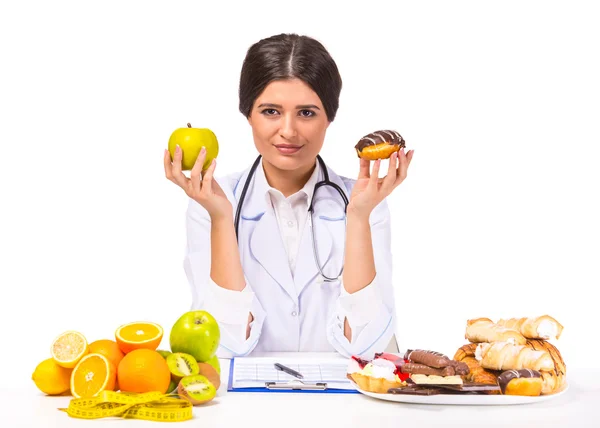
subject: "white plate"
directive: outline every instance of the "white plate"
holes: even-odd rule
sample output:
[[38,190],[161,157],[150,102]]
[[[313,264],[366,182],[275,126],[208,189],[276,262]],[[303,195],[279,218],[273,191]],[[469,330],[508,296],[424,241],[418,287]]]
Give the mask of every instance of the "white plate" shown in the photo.
[[466,394],[468,395],[443,394],[424,396],[405,394],[385,394],[368,392],[357,388],[360,393],[378,399],[389,401],[407,403],[426,404],[459,405],[509,405],[539,403],[548,400],[554,399],[564,394],[569,389],[567,384],[562,391],[552,394],[534,397],[526,396],[502,395]]

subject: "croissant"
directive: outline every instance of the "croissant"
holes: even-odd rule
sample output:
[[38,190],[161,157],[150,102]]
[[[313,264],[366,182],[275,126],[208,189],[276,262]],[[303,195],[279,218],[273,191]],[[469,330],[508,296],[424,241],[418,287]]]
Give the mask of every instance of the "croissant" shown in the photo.
[[453,360],[465,363],[469,369],[469,373],[463,376],[462,377],[464,381],[471,382],[497,385],[497,377],[501,372],[496,372],[484,369],[475,358],[475,351],[477,347],[477,344],[467,344],[458,349],[455,354]]
[[453,358],[454,360],[459,361],[463,361],[465,358],[470,357],[475,357],[475,351],[478,345],[477,343],[472,343],[464,345],[462,347],[457,350]]
[[519,345],[523,345],[526,343],[526,339],[519,331],[501,326],[496,324],[491,320],[487,318],[479,318],[477,319],[468,320],[466,329],[465,338],[471,342],[475,343],[486,342],[512,342]]
[[544,316],[519,318],[501,319],[495,324],[518,331],[525,337],[531,339],[558,339],[562,333],[563,327],[556,319],[548,315],[542,315]]
[[492,343],[483,343],[479,344],[476,350],[476,358],[484,368],[496,370],[513,370],[528,369],[548,372],[554,370],[554,362],[548,352],[544,350],[536,350],[524,345],[517,345],[506,342],[496,342]]

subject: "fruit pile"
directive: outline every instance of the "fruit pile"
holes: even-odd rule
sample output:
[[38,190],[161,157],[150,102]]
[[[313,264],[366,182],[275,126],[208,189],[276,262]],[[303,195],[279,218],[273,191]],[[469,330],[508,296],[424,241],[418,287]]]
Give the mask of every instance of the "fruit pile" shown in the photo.
[[150,322],[135,322],[122,325],[114,332],[115,340],[103,339],[89,343],[86,337],[78,331],[65,331],[53,340],[51,347],[51,357],[38,364],[31,378],[39,389],[47,395],[71,395],[75,398],[88,398],[96,396],[103,391],[120,391],[130,393],[157,392],[176,395],[189,401],[194,405],[206,403],[214,398],[220,385],[220,366],[216,353],[220,339],[220,332],[217,321],[207,311],[191,311],[182,315],[172,327],[170,337],[170,350],[158,350],[164,333],[160,325]]

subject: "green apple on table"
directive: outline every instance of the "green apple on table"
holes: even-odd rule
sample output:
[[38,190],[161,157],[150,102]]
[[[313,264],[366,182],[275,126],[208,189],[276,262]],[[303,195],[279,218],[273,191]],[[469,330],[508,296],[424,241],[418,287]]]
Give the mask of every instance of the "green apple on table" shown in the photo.
[[[206,362],[210,364],[211,359],[216,356],[216,352],[220,342],[220,331],[218,323],[215,319],[209,312],[202,310],[188,311],[176,321],[171,330],[170,337],[170,347],[172,352],[179,352],[186,353],[192,356],[199,362]],[[220,373],[220,369],[214,368]]]
[[207,170],[213,159],[218,156],[219,148],[218,142],[215,133],[207,128],[193,128],[189,122],[186,128],[178,128],[171,134],[168,144],[168,149],[172,159],[174,159],[176,146],[179,145],[182,151],[182,170],[187,171],[192,169],[202,147],[206,147],[206,155],[202,170]]
[[218,355],[215,355],[207,361],[205,362],[208,364],[212,366],[217,372],[220,376],[221,371],[220,364],[220,362],[217,356]]

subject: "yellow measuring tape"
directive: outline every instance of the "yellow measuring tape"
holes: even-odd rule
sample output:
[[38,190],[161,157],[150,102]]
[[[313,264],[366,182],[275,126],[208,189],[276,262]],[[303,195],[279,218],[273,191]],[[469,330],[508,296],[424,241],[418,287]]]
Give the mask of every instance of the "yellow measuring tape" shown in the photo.
[[67,409],[59,408],[58,410],[66,412],[70,417],[85,419],[95,419],[107,417],[121,417],[125,418],[167,422],[176,422],[192,419],[193,413],[193,406],[189,401],[173,396],[163,394],[159,392],[153,392],[138,394],[108,391],[104,391],[97,396],[92,398],[72,399]]

